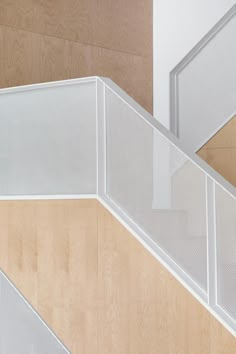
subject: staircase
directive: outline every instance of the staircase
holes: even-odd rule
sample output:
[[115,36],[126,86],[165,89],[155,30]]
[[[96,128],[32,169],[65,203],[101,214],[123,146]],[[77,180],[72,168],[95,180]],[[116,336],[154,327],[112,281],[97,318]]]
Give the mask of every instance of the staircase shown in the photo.
[[[194,153],[189,152],[182,146],[180,141],[160,124],[121,89],[109,79],[98,77],[87,78],[41,84],[0,90],[0,139],[1,143],[0,160],[1,167],[0,182],[0,192],[1,200],[37,199],[96,198],[177,278],[231,333],[236,334],[236,308],[235,293],[236,249],[235,245],[236,223],[236,189]],[[37,338],[45,334],[44,344],[50,352],[61,353],[68,352],[37,317],[2,275],[1,288],[3,302],[5,294],[11,293],[11,301],[16,307],[10,316],[1,317],[5,327],[10,326],[17,333],[18,324],[27,313],[27,318],[24,323],[36,323],[33,334],[30,325],[23,329],[28,333],[19,345],[25,354],[31,344],[35,354],[43,352]],[[155,167],[160,162],[160,169],[163,155],[170,158],[172,167],[181,160],[181,168],[170,169],[169,184],[170,205],[166,208],[153,207],[154,170],[153,166],[154,146],[154,134],[163,150],[155,152]],[[12,342],[4,335],[1,353],[12,353]],[[160,199],[164,197],[159,187]],[[165,155],[165,150],[171,152]]]

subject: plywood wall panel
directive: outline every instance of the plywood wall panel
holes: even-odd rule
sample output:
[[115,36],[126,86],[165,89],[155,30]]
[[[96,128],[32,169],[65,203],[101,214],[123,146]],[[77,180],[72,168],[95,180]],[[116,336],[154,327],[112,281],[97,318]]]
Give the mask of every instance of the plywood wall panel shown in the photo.
[[70,46],[69,42],[39,35],[6,27],[0,26],[0,43],[2,50],[0,52],[0,84],[1,88],[5,87],[29,84],[40,82],[70,78],[71,74],[70,62],[71,54]]
[[45,320],[56,332],[59,336],[69,347],[72,353],[78,353],[93,354],[97,353],[97,223],[97,201],[78,201],[16,202],[12,202],[0,202],[0,237],[1,251],[0,266],[20,289]]
[[195,299],[147,250],[106,210],[95,200],[58,201],[0,201],[0,266],[8,275],[42,316],[74,354],[200,354],[234,354],[236,350],[236,339]]
[[125,1],[101,0],[42,0],[37,1],[31,0],[0,0],[0,87],[5,87],[97,75],[111,78],[144,107],[150,112],[152,111],[152,1],[138,0]]
[[211,138],[202,148],[204,149],[221,148],[232,148],[232,147],[236,148],[236,117],[234,117]]
[[109,77],[122,88],[132,97],[146,109],[152,113],[152,70],[149,69],[152,67],[152,57],[146,58],[131,55],[126,53],[116,52],[102,48],[90,46],[83,46],[73,43],[72,48],[72,60],[71,65],[72,75],[76,77],[80,75],[81,69],[78,58],[86,52],[87,73],[93,76],[94,75]]
[[111,78],[144,107],[148,110],[152,112],[152,96],[151,59],[105,49],[38,34],[0,26],[0,46],[4,49],[0,51],[0,87],[6,87],[73,78],[97,75]]
[[61,0],[56,2],[52,0],[42,0],[38,1],[30,0],[1,0],[0,5],[0,24],[39,33],[92,45],[148,57],[151,53],[152,43],[152,0],[131,0],[127,2],[126,0],[115,1],[111,0]]
[[198,155],[204,160],[219,173],[231,183],[236,187],[236,117],[234,117],[209,140],[198,152]]
[[111,354],[129,353],[129,320],[127,320],[127,315],[130,307],[129,300],[129,251],[128,242],[124,243],[122,232],[120,237],[116,237],[121,229],[119,224],[117,229],[113,229],[113,221],[111,215],[99,207],[98,210],[98,256],[98,300],[99,304],[98,313],[98,323],[103,323],[103,325],[98,327],[98,353]]
[[235,186],[236,186],[236,148],[232,147],[234,148],[211,148],[209,149],[205,148],[199,151],[199,156],[204,160],[228,181]]

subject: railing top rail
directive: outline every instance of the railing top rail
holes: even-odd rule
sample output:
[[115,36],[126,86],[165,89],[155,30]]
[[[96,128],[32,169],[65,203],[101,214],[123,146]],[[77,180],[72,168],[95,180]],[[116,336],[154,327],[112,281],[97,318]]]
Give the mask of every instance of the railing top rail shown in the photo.
[[97,76],[93,76],[91,77],[77,78],[73,79],[56,81],[41,83],[26,85],[11,87],[5,88],[1,88],[0,91],[0,95],[3,94],[14,93],[40,89],[57,87],[62,86],[72,85],[89,83],[91,82],[95,82],[98,78]]
[[218,32],[236,15],[236,4],[234,4],[220,19],[209,31],[186,55],[172,70],[170,74],[171,76],[174,75],[174,76],[178,73],[183,70],[183,69],[189,62],[191,60],[197,55],[199,51],[201,51]]

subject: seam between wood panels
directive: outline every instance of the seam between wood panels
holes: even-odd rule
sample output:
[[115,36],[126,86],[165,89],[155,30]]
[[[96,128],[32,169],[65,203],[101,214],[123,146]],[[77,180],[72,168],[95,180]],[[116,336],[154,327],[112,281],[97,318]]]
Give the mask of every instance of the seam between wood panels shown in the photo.
[[3,27],[10,29],[21,31],[37,35],[46,36],[44,37],[54,38],[60,40],[78,44],[92,47],[109,51],[114,52],[125,54],[130,56],[134,56],[140,58],[147,58],[151,56],[149,55],[145,55],[145,56],[130,52],[116,49],[109,48],[104,46],[100,46],[95,44],[92,44],[88,42],[84,42],[68,39],[70,38],[64,37],[60,37],[46,33],[42,32],[36,32],[28,30],[23,28],[7,25],[0,22],[0,26]]
[[204,151],[211,150],[225,150],[230,149],[228,150],[236,149],[236,146],[228,146],[230,147],[224,146],[220,146],[222,147],[205,147],[199,150],[197,153],[204,150]]

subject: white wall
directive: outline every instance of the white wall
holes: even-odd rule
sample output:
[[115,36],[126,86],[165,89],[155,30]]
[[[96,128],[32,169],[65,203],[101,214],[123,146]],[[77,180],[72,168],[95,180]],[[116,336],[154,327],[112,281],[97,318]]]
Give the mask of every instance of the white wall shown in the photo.
[[[170,72],[183,58],[221,18],[234,4],[236,0],[153,0],[153,71],[154,69],[153,84],[154,89],[153,94],[153,108],[154,116],[164,125],[170,129]],[[164,151],[163,147],[158,144],[158,137],[154,136],[153,167],[153,208],[168,208],[171,204],[171,192],[170,194],[171,182],[170,173],[173,169],[171,165],[171,157],[169,151]],[[163,154],[158,154],[161,149]]]
[[154,22],[153,20],[154,31],[154,116],[163,124],[169,128],[169,73],[216,23],[234,4],[236,0],[153,0]]
[[235,38],[236,32],[236,5],[230,14],[234,15],[229,19],[227,14],[228,22],[222,27],[217,29],[217,33],[206,43],[205,47],[194,56],[190,62],[182,68],[182,70],[173,76],[173,82],[171,85],[176,94],[173,94],[172,103],[171,120],[178,121],[178,135],[182,142],[188,150],[195,151],[199,149],[225,124],[235,115],[236,111],[236,42]]

